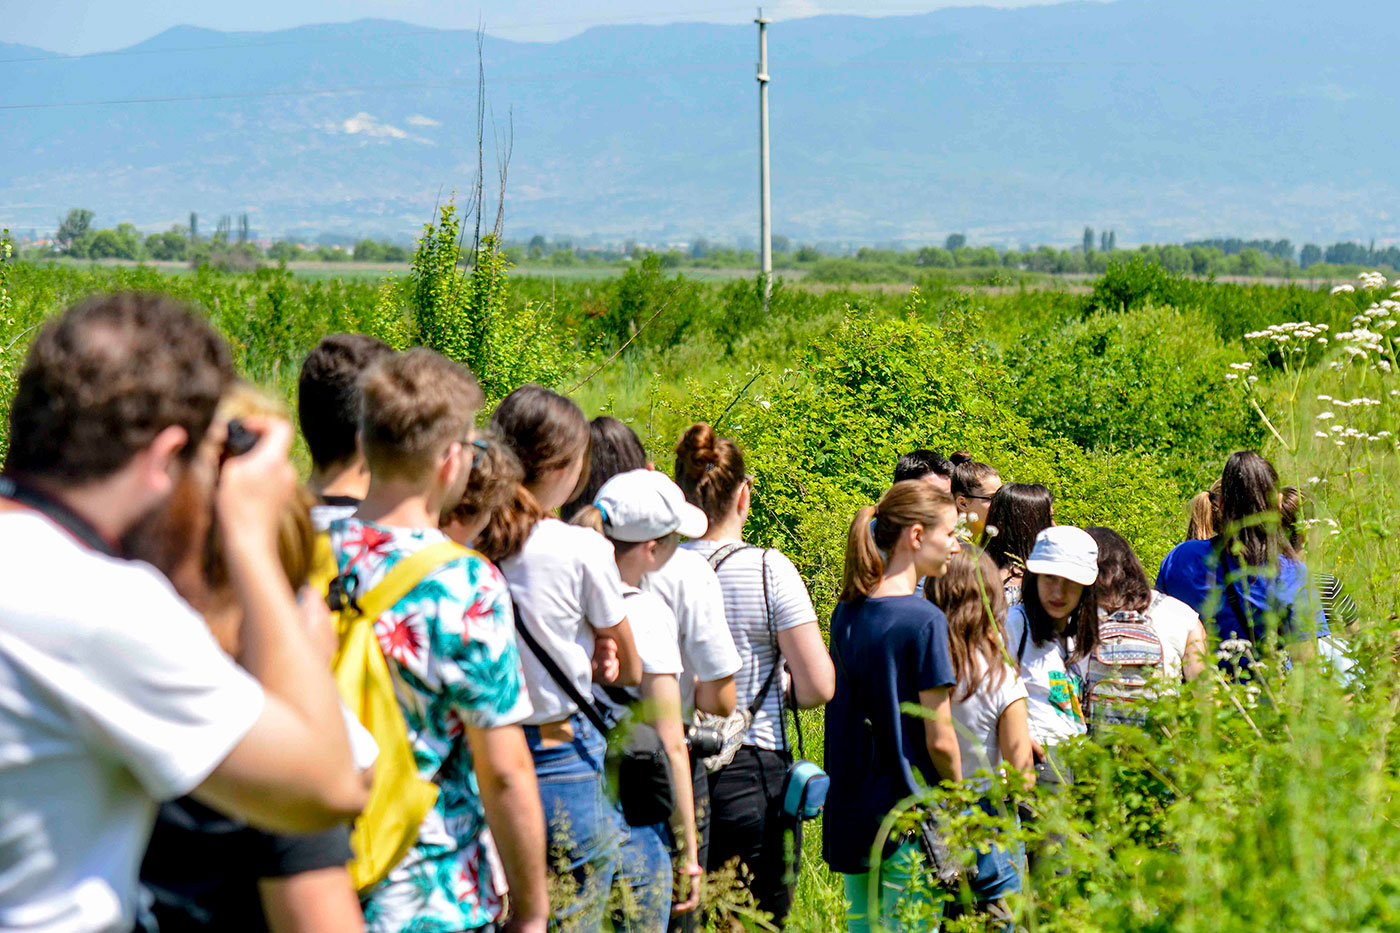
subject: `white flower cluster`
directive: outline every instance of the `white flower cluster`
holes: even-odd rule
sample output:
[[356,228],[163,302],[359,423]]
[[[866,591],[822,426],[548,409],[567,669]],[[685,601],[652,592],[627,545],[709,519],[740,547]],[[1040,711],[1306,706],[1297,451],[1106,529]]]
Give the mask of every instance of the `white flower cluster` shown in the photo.
[[1246,340],[1271,341],[1278,344],[1280,351],[1289,345],[1296,345],[1292,352],[1301,352],[1304,344],[1318,339],[1325,344],[1327,339],[1323,336],[1329,329],[1328,324],[1314,324],[1310,322],[1287,322],[1268,326],[1262,330],[1250,332],[1244,335]]
[[1374,271],[1360,273],[1358,277],[1360,280],[1364,289],[1371,290],[1383,289],[1389,284],[1384,274]]
[[[1378,442],[1391,438],[1393,434],[1387,430],[1382,430],[1373,434],[1361,429],[1335,422],[1326,431],[1316,430],[1313,437],[1323,439],[1331,439],[1338,447],[1344,447],[1348,441]],[[1317,395],[1317,400],[1341,409],[1359,409],[1363,410],[1381,405],[1381,400],[1367,397],[1347,399],[1338,399],[1328,395]],[[1325,410],[1318,413],[1314,418],[1319,421],[1332,421],[1337,417],[1333,410]]]

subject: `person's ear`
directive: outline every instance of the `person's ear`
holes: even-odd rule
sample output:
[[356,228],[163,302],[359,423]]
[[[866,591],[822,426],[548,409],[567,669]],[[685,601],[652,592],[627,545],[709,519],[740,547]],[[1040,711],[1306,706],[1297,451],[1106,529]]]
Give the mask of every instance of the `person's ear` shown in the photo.
[[452,442],[446,449],[440,462],[438,470],[438,481],[443,489],[452,489],[461,477],[461,473],[464,466],[463,455],[463,445],[459,442]]
[[737,510],[742,515],[746,515],[750,512],[752,493],[752,487],[748,482],[741,484],[737,497]]
[[152,492],[162,496],[166,495],[173,489],[176,479],[175,465],[188,443],[189,437],[185,428],[172,425],[161,430],[143,452],[138,455],[142,483]]
[[921,550],[924,538],[925,529],[923,524],[917,522],[908,527],[907,533],[911,552],[916,553]]

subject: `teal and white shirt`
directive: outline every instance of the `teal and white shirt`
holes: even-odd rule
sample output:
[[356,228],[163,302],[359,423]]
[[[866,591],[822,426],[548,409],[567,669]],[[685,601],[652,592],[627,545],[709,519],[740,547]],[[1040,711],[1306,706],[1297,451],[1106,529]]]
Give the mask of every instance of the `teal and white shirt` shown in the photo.
[[[375,633],[391,670],[421,776],[440,786],[439,798],[422,825],[417,844],[384,881],[363,895],[367,931],[371,933],[413,933],[417,931],[471,929],[496,922],[502,911],[505,880],[486,821],[465,730],[521,723],[532,711],[523,684],[509,592],[502,574],[483,556],[473,553],[438,567],[375,623]],[[339,570],[355,572],[357,594],[367,594],[401,558],[446,539],[439,530],[385,527],[350,517],[333,522],[328,532]]]

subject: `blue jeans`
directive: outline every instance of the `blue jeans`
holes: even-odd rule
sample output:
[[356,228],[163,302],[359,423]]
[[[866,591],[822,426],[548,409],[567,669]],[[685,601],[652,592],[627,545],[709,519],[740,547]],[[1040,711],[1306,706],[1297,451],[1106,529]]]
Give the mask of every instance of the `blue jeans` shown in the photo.
[[573,883],[553,888],[551,929],[592,933],[602,927],[608,896],[619,867],[619,843],[614,805],[607,799],[604,786],[604,760],[607,742],[579,713],[570,717],[574,735],[571,742],[543,747],[537,726],[523,727],[534,760],[547,828],[547,862],[550,873],[571,877]]
[[664,823],[641,827],[629,827],[619,810],[614,810],[622,838],[620,866],[615,882],[622,896],[621,905],[613,910],[613,929],[619,933],[660,933],[667,929],[672,902],[673,871],[671,855],[671,832]]

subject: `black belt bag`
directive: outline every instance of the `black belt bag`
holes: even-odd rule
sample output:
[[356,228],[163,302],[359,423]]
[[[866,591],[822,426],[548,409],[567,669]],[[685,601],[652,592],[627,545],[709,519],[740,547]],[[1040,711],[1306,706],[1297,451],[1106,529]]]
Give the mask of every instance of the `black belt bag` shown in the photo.
[[616,772],[618,795],[624,817],[630,826],[649,826],[667,821],[675,809],[676,797],[670,760],[658,731],[650,724],[634,718],[611,728],[594,703],[583,696],[525,625],[517,607],[515,607],[515,626],[522,640],[556,683],[577,706],[579,710],[608,740],[609,767]]

